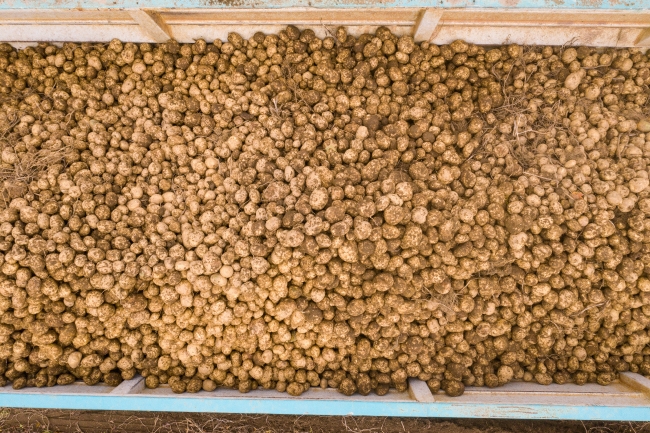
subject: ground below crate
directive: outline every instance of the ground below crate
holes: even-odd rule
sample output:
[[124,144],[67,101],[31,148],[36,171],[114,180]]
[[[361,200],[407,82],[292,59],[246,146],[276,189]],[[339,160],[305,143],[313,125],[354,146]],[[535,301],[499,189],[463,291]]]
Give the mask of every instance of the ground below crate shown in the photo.
[[123,432],[136,433],[226,433],[322,433],[337,432],[366,433],[404,433],[429,432],[462,433],[599,433],[640,433],[650,431],[650,423],[628,423],[564,421],[560,422],[545,421],[477,420],[413,419],[363,417],[273,416],[269,415],[203,414],[91,411],[33,410],[3,410],[0,414],[0,432],[43,433],[48,432],[119,433]]

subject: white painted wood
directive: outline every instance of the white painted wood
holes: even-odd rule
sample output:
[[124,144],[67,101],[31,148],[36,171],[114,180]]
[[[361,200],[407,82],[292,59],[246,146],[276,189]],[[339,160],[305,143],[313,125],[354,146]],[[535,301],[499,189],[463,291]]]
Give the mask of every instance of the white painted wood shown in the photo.
[[427,385],[424,381],[413,378],[408,378],[408,391],[411,398],[419,402],[426,403],[430,403],[435,402],[434,397]]
[[140,26],[136,24],[130,25],[71,24],[59,25],[55,25],[35,23],[31,24],[9,25],[0,25],[0,41],[26,42],[108,42],[116,37],[124,41],[137,42],[155,42],[149,35],[144,32]]
[[619,380],[624,384],[636,390],[638,390],[644,393],[650,397],[650,379],[638,374],[628,372],[624,372],[619,374]]
[[635,41],[636,44],[644,46],[646,45],[650,45],[650,27],[644,29],[640,32],[639,33]]
[[[189,393],[183,394],[183,397],[224,399],[279,399],[312,400],[329,401],[336,400],[351,401],[360,400],[372,402],[411,402],[413,401],[408,392],[399,392],[394,389],[390,390],[388,394],[381,396],[371,393],[367,396],[363,396],[356,394],[349,396],[344,395],[334,388],[323,389],[319,387],[312,387],[298,397],[291,396],[286,393],[278,392],[274,390],[267,390],[259,388],[246,393],[241,393],[237,389],[219,388],[212,392],[200,391],[197,393]],[[157,388],[153,389],[145,388],[137,394],[145,396],[166,396],[175,395],[168,385],[161,385]]]
[[30,42],[22,41],[18,42],[10,41],[6,41],[7,43],[13,47],[18,50],[21,50],[26,48],[30,46],[34,46],[34,42],[28,41]]
[[454,404],[459,403],[473,405],[488,405],[497,404],[521,405],[521,411],[525,413],[529,410],[522,406],[531,405],[547,408],[550,413],[553,407],[561,406],[566,407],[578,407],[587,405],[591,407],[610,407],[647,408],[650,404],[650,399],[640,392],[632,395],[618,396],[611,396],[606,394],[594,395],[567,395],[560,393],[548,393],[544,394],[538,393],[529,394],[525,393],[467,393],[459,397],[450,397],[444,394],[440,394],[436,395],[436,403]]
[[[286,25],[282,24],[252,25],[239,26],[216,24],[204,25],[171,25],[174,38],[180,42],[185,43],[190,43],[197,39],[202,38],[209,42],[217,39],[226,40],[228,33],[235,31],[243,37],[248,38],[252,37],[256,32],[261,32],[266,34],[275,33],[285,29]],[[374,25],[366,25],[364,26],[345,26],[348,33],[354,36],[358,36],[365,33],[372,33],[380,26]],[[301,28],[312,28],[317,36],[321,38],[331,35],[337,29],[334,25],[326,27],[320,25],[316,26],[298,26]],[[412,26],[386,26],[395,34],[399,36],[412,34]]]
[[137,9],[139,10],[130,10],[129,14],[155,42],[162,43],[172,39],[171,30],[157,12],[153,11],[148,11]]
[[77,381],[69,385],[61,386],[57,385],[52,387],[28,387],[18,390],[14,390],[11,384],[5,386],[0,388],[0,395],[5,394],[17,394],[50,395],[78,395],[82,396],[89,395],[108,395],[115,387],[110,387],[101,382],[93,386],[88,386],[82,381]]
[[144,378],[140,376],[137,376],[132,379],[124,381],[110,392],[111,395],[118,395],[139,394],[144,390],[145,386]]
[[619,33],[616,46],[621,47],[630,47],[632,46],[641,48],[643,51],[643,47],[650,47],[650,39],[644,40],[646,41],[637,42],[643,30],[638,28],[619,28]]
[[[443,11],[445,23],[454,25],[471,22],[477,25],[510,24],[520,26],[554,25],[559,26],[579,26],[594,25],[614,27],[638,27],[647,28],[650,10],[634,11],[636,12],[593,9],[589,10],[515,9],[491,9],[469,8],[448,9],[388,8],[335,9],[317,8],[248,9],[146,9],[146,11],[158,13],[167,24],[191,24],[217,22],[237,24],[304,23],[316,24],[325,23],[368,24],[373,23],[379,25],[416,23],[425,11]],[[115,9],[97,10],[84,10],[10,9],[0,11],[0,22],[5,23],[28,22],[59,22],[72,21],[79,22],[100,21],[125,24],[132,21],[130,13],[136,9],[122,10]]]
[[[158,9],[154,11],[168,24],[208,24],[212,23],[231,24],[294,24],[317,25],[321,24],[362,25],[372,24],[379,25],[413,25],[428,11],[433,11],[437,9],[399,8],[378,8],[342,9],[310,8],[256,9],[183,9]],[[544,26],[582,27],[587,26],[622,27],[648,28],[650,17],[650,10],[632,12],[594,9],[589,10],[502,9],[459,8],[443,10],[445,25],[460,25],[471,23],[476,26],[508,25],[533,27]],[[134,10],[63,10],[22,9],[18,10],[0,10],[0,23],[5,24],[28,23],[61,23],[73,21],[77,23],[93,23],[102,22],[113,24],[128,24],[133,22],[130,13]]]
[[[333,389],[322,389],[314,386],[297,398],[272,390],[259,389],[243,394],[237,390],[220,388],[212,392],[200,391],[196,393],[174,394],[167,384],[155,389],[145,388],[143,377],[137,377],[114,388],[101,384],[88,386],[80,382],[65,386],[56,386],[49,388],[26,388],[14,391],[10,385],[0,388],[0,401],[9,402],[20,397],[29,399],[27,403],[23,403],[18,407],[29,407],[29,401],[38,401],[39,397],[50,399],[47,407],[55,407],[63,401],[70,405],[70,398],[82,400],[87,396],[126,397],[147,399],[162,397],[174,399],[189,407],[199,401],[209,400],[209,404],[218,407],[221,400],[239,401],[243,408],[251,400],[267,402],[275,401],[312,401],[324,405],[334,402],[355,404],[360,403],[383,403],[387,407],[415,401],[425,404],[443,403],[446,408],[482,408],[473,416],[503,416],[506,409],[508,418],[556,418],[558,408],[613,408],[636,412],[645,411],[650,407],[650,381],[635,374],[623,373],[620,380],[607,386],[592,384],[580,386],[572,384],[543,386],[536,383],[514,382],[498,388],[480,388],[468,387],[461,397],[449,397],[441,393],[432,396],[424,382],[417,380],[410,380],[408,393],[391,390],[387,395],[379,396],[372,393],[367,396],[354,395],[346,396]],[[156,410],[154,403],[149,409]]]
[[614,382],[607,386],[602,386],[595,383],[587,383],[583,385],[579,385],[571,383],[561,385],[557,384],[541,385],[532,382],[514,381],[496,388],[480,387],[467,387],[464,393],[475,394],[524,394],[528,395],[539,394],[572,395],[606,395],[610,396],[637,395],[637,391],[620,382]]
[[435,31],[444,12],[440,9],[434,9],[430,8],[423,11],[415,25],[414,32],[414,38],[415,42],[428,41],[431,39]]
[[201,24],[212,23],[242,25],[255,24],[262,24],[267,25],[278,24],[285,25],[289,24],[300,25],[326,26],[331,25],[405,25],[412,26],[417,20],[421,10],[416,8],[352,9],[302,8],[280,9],[211,9],[203,10],[181,9],[163,10],[159,11],[161,17],[168,25],[187,24]]
[[414,35],[418,41],[430,39],[431,43],[446,44],[458,38],[477,44],[523,43],[541,45],[563,45],[570,41],[574,44],[606,47],[650,47],[650,10],[637,11],[571,10],[456,9],[415,8],[381,9],[349,9],[290,8],[286,9],[186,9],[85,11],[10,10],[0,11],[0,40],[16,43],[44,41],[49,42],[107,42],[114,38],[135,42],[164,42],[172,37],[183,43],[190,43],[199,38],[204,38],[209,42],[216,39],[225,40],[229,32],[236,31],[246,38],[257,32],[276,33],[290,23],[302,28],[312,28],[319,37],[331,34],[338,25],[346,26],[349,33],[356,36],[374,31],[380,26],[386,26],[397,35]]
[[606,47],[624,46],[619,40],[620,29],[616,28],[586,27],[581,28],[563,27],[554,28],[540,27],[494,26],[485,26],[461,25],[449,26],[444,24],[430,42],[437,44],[448,44],[458,39],[482,45],[497,45],[510,43],[543,45],[563,45],[573,40],[573,45],[582,45]]
[[[468,42],[485,45],[494,45],[506,43],[529,44],[532,40],[537,45],[562,45],[574,39],[574,44],[605,47],[647,47],[650,43],[650,39],[646,39],[640,43],[634,43],[641,29],[598,28],[542,28],[509,26],[501,27],[450,26],[445,23],[438,26],[437,33],[429,42],[437,44],[447,44],[457,39],[462,39]],[[138,25],[51,25],[31,24],[29,25],[0,25],[0,41],[15,43],[22,47],[41,41],[50,42],[109,42],[112,38],[133,42],[157,42]],[[176,25],[170,26],[173,37],[181,43],[192,43],[195,39],[204,38],[208,43],[216,39],[226,40],[228,33],[233,32],[233,25]],[[247,25],[236,29],[243,37],[249,38],[257,32],[276,33],[285,28],[285,25]],[[379,26],[348,26],[348,32],[355,36],[372,32]],[[388,28],[398,36],[412,34],[412,26],[389,26]],[[320,26],[300,26],[313,28],[317,36],[322,37],[329,35],[326,29]]]
[[17,9],[15,10],[0,10],[0,23],[5,24],[10,24],[33,23],[38,22],[43,24],[48,23],[59,23],[63,22],[84,23],[109,22],[113,24],[128,24],[134,22],[127,11],[114,9],[96,10],[54,10],[32,9]]
[[650,16],[650,11],[618,11],[594,9],[586,10],[558,10],[546,9],[532,10],[528,9],[516,10],[504,8],[505,9],[444,9],[444,25],[466,25],[471,22],[474,26],[500,26],[533,27],[547,26],[554,27],[588,27],[592,26],[605,27],[646,27]]

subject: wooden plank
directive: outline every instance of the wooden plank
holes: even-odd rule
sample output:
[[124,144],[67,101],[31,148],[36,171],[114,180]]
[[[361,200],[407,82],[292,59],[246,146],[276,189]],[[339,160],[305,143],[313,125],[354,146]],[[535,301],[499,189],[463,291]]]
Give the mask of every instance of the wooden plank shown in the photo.
[[0,10],[0,23],[4,24],[37,23],[43,24],[52,22],[57,23],[75,22],[76,23],[94,23],[98,22],[116,24],[132,24],[133,20],[127,11],[119,10],[35,10]]
[[[409,402],[413,401],[408,392],[399,392],[395,390],[390,390],[388,394],[381,396],[372,393],[366,396],[355,395],[349,396],[343,395],[334,388],[321,389],[320,387],[311,387],[309,390],[298,397],[292,397],[285,393],[281,393],[274,390],[269,390],[259,389],[243,394],[236,389],[218,388],[213,392],[200,391],[195,394],[186,394],[187,397],[191,396],[202,399],[211,399],[215,401],[227,399],[238,399],[242,398],[249,399],[284,400],[288,399],[295,400],[341,401],[345,401],[352,402],[361,399],[368,402],[382,402],[386,403]],[[168,385],[163,385],[154,389],[144,388],[138,395],[152,397],[162,397],[174,395]]]
[[[232,23],[259,23],[263,24],[284,23],[308,24],[329,23],[374,23],[378,25],[389,23],[414,23],[421,19],[423,11],[427,15],[443,9],[385,9],[365,10],[361,9],[343,10],[300,8],[302,9],[212,10],[205,11],[195,10],[163,10],[159,12],[168,24],[195,24],[217,22],[225,24]],[[535,26],[543,25],[558,26],[580,26],[593,25],[615,27],[645,27],[650,20],[650,11],[631,12],[594,10],[582,11],[540,10],[511,10],[504,8],[499,10],[487,9],[448,9],[443,11],[445,25],[462,25],[470,23],[477,25],[502,25]]]
[[338,25],[345,25],[353,36],[374,32],[380,26],[386,26],[398,36],[414,34],[417,40],[429,39],[435,44],[446,44],[458,39],[479,44],[523,43],[541,45],[563,45],[570,41],[576,44],[606,47],[639,47],[650,46],[650,11],[594,11],[526,10],[449,9],[442,12],[438,9],[342,9],[293,8],[288,10],[276,9],[245,10],[241,9],[223,10],[166,10],[154,11],[132,10],[127,11],[105,10],[43,11],[0,11],[0,40],[14,43],[43,41],[52,42],[107,42],[114,38],[135,42],[164,42],[172,37],[183,43],[189,43],[199,38],[225,40],[229,32],[235,30],[248,39],[256,32],[276,33],[290,23],[302,28],[312,28],[320,38],[331,34]]
[[119,395],[138,394],[144,390],[145,386],[144,378],[140,376],[137,376],[132,379],[124,381],[110,392],[110,395]]
[[584,11],[573,11],[545,9],[520,11],[505,8],[500,10],[478,9],[452,9],[444,11],[444,19],[445,25],[465,25],[470,22],[476,26],[503,26],[508,25],[523,26],[555,26],[584,27],[595,26],[618,27],[646,27],[650,19],[650,11],[640,11],[632,13],[625,11],[606,11],[597,9]]
[[[226,25],[216,24],[210,25],[177,25],[171,26],[174,37],[180,42],[189,43],[197,39],[202,38],[209,42],[217,39],[226,40],[228,33],[235,31],[245,38],[250,38],[257,32],[261,32],[267,34],[276,33],[286,28],[285,24],[265,25],[248,25],[235,27],[231,24]],[[364,26],[347,26],[346,28],[349,34],[356,36],[366,33],[372,33],[380,26],[374,25],[366,25]],[[313,29],[316,35],[321,38],[326,37],[336,29],[332,26],[319,26],[298,26],[302,28],[308,27]],[[412,26],[387,26],[393,33],[399,36],[411,34],[412,30]]]
[[408,392],[412,399],[422,403],[431,403],[436,402],[433,395],[424,381],[413,378],[408,378],[408,386],[409,384]]
[[635,40],[635,44],[642,45],[650,44],[650,27],[644,29],[640,31],[636,39]]
[[93,386],[88,386],[82,381],[78,381],[71,384],[63,386],[46,387],[38,388],[24,388],[20,390],[14,390],[10,384],[0,388],[0,395],[5,394],[17,395],[22,393],[36,395],[56,395],[66,394],[71,395],[101,395],[110,393],[115,387],[110,387],[101,382]]
[[[640,43],[636,43],[643,28],[589,27],[556,27],[552,29],[540,27],[450,25],[445,21],[436,28],[436,32],[430,42],[437,44],[447,44],[459,39],[478,44],[495,45],[506,43],[526,44],[534,40],[536,45],[563,45],[570,41],[575,45],[584,45],[606,47],[642,47],[650,45],[650,39],[643,39]],[[0,23],[0,41],[19,43],[24,42],[107,42],[114,38],[132,42],[163,42],[162,33],[155,38],[141,26],[121,24],[8,24]],[[234,30],[247,39],[257,32],[276,33],[285,28],[285,24],[251,24],[235,26],[231,24],[223,24],[197,25],[169,25],[171,35],[181,43],[190,43],[201,37],[210,42],[216,39],[225,40],[230,32]],[[374,32],[378,25],[347,26],[348,33],[355,36]],[[301,28],[312,28],[318,37],[328,36],[335,29],[334,25],[301,26]],[[386,26],[398,36],[412,34],[413,30],[412,26],[400,25]]]
[[624,384],[632,388],[640,391],[650,397],[650,379],[638,374],[628,372],[624,372],[619,374],[619,380]]
[[76,24],[59,25],[37,24],[19,25],[11,24],[9,25],[0,25],[0,41],[25,42],[29,41],[38,42],[42,41],[47,42],[107,42],[115,38],[125,41],[138,42],[155,42],[149,35],[144,32],[138,24],[128,25]]
[[[469,388],[461,397],[449,397],[443,394],[427,397],[424,388],[426,384],[417,380],[411,383],[409,393],[392,391],[387,395],[345,396],[332,389],[312,388],[297,398],[270,390],[256,390],[242,395],[237,390],[219,389],[213,392],[201,391],[195,394],[175,395],[168,386],[147,390],[139,377],[139,385],[133,386],[133,380],[120,385],[122,391],[102,385],[88,386],[78,383],[68,386],[14,390],[9,386],[0,389],[0,407],[15,408],[44,408],[129,411],[140,410],[167,412],[240,413],[246,414],[347,415],[421,417],[461,417],[531,419],[561,419],[650,421],[650,397],[641,390],[626,389],[627,384],[616,383],[603,387],[585,385],[586,393],[575,392],[577,385],[545,386],[534,383],[513,383],[497,389]],[[649,385],[635,375],[628,375],[645,390],[650,389]]]
[[601,395],[568,395],[549,393],[471,394],[467,393],[459,397],[450,397],[440,394],[434,403],[424,403],[410,399],[404,401],[375,396],[334,396],[323,399],[315,399],[309,395],[311,390],[299,397],[292,397],[284,393],[273,399],[274,390],[227,396],[220,390],[179,396],[167,388],[159,390],[154,394],[147,392],[126,395],[92,394],[40,393],[24,389],[19,392],[0,392],[0,406],[7,408],[54,408],[61,409],[139,411],[225,413],[319,415],[342,416],[349,415],[370,416],[431,417],[454,418],[458,417],[481,418],[614,420],[627,421],[650,421],[650,400],[641,393],[629,396]]
[[[248,0],[226,1],[202,0],[150,0],[146,3],[139,0],[33,0],[6,0],[0,3],[0,9],[26,9],[33,8],[72,9],[82,7],[89,9],[121,9],[138,8],[144,5],[151,8],[177,8],[228,9],[235,5],[241,8],[253,9],[258,8],[287,8],[304,6],[305,0]],[[586,10],[597,8],[604,10],[642,10],[648,8],[647,0],[599,0],[595,1],[577,0],[520,0],[513,1],[495,0],[436,0],[436,7],[447,8],[467,8],[480,7],[497,9],[506,7],[510,9],[546,9],[551,8],[561,10],[579,9]],[[320,8],[361,9],[381,7],[388,8],[396,8],[431,7],[433,2],[429,0],[309,0],[310,6]]]
[[[624,45],[617,44],[619,39],[619,28],[582,27],[584,28],[559,27],[551,31],[547,28],[539,27],[491,26],[482,27],[469,25],[449,26],[445,23],[430,42],[437,44],[448,44],[458,39],[462,39],[472,43],[488,45],[498,45],[508,43],[544,45],[563,45],[573,40],[575,45],[584,45],[605,47],[620,46]],[[627,46],[634,46],[633,43]]]
[[478,387],[466,387],[465,394],[484,394],[488,393],[493,395],[504,394],[515,394],[534,395],[539,394],[546,395],[550,394],[557,395],[567,395],[581,396],[588,395],[601,396],[606,395],[611,397],[628,396],[636,396],[639,392],[619,382],[615,382],[607,386],[603,386],[593,383],[589,383],[582,385],[578,385],[571,383],[561,385],[557,384],[541,385],[531,382],[515,381],[496,388]]
[[155,42],[162,43],[166,42],[172,38],[172,34],[169,27],[156,11],[147,11],[138,9],[129,11],[129,14]]
[[304,8],[294,9],[262,9],[246,10],[240,9],[199,11],[201,10],[160,10],[160,17],[170,25],[185,24],[207,24],[211,23],[228,24],[263,24],[270,25],[277,24],[314,25],[335,23],[342,25],[368,24],[383,25],[405,24],[412,25],[417,19],[420,9],[395,9],[391,10],[383,9],[355,9],[347,10]]
[[442,10],[429,8],[423,11],[415,25],[414,32],[414,40],[417,42],[430,40],[434,34],[441,18],[443,14]]
[[[616,46],[620,47],[647,46],[650,41],[646,40],[640,44],[635,43],[635,39],[642,29],[629,29],[589,27],[574,28],[570,27],[559,27],[552,30],[542,27],[527,27],[505,26],[492,27],[467,25],[449,25],[445,22],[439,26],[430,42],[437,44],[447,44],[457,39],[462,39],[472,43],[490,45],[510,43],[530,44],[532,40],[537,45],[561,45],[574,40],[574,44],[607,47]],[[134,42],[157,42],[139,25],[61,24],[31,24],[27,25],[3,24],[0,28],[0,41],[20,43],[45,41],[50,42],[107,42],[114,38]],[[170,26],[173,37],[181,43],[190,43],[201,37],[210,42],[216,39],[225,40],[228,34],[235,30],[247,39],[259,31],[267,34],[282,31],[286,26],[281,24],[271,25],[247,25],[234,28],[233,25],[214,25],[178,25]],[[372,33],[377,29],[377,25],[347,26],[348,32],[355,36],[365,33]],[[318,37],[324,37],[334,30],[332,26],[300,26],[312,28]],[[412,26],[386,26],[398,36],[412,34]]]

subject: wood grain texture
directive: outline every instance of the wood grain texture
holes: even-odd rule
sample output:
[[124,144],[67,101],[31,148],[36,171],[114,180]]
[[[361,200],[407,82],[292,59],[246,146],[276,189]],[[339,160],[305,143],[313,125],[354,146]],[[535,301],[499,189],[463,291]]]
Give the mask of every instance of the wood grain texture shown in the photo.
[[132,10],[128,12],[133,19],[155,42],[162,43],[172,39],[172,33],[170,28],[166,22],[162,19],[158,13],[154,11],[136,10]]
[[438,9],[424,9],[415,25],[413,38],[414,37],[415,42],[428,41],[432,38],[443,15],[443,11]]

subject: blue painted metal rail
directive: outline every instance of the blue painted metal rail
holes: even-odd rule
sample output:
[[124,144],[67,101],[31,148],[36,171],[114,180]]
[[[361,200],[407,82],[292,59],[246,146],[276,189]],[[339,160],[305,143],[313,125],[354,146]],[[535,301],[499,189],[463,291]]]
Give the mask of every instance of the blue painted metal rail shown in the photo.
[[512,383],[497,389],[469,388],[463,396],[452,398],[439,394],[431,395],[423,382],[413,381],[410,386],[418,392],[392,392],[382,397],[371,395],[346,397],[333,390],[312,389],[298,398],[275,392],[258,390],[245,394],[232,390],[220,389],[214,392],[174,395],[167,386],[152,390],[144,388],[142,378],[137,378],[114,388],[103,385],[91,387],[81,384],[48,388],[34,388],[15,391],[8,386],[0,389],[0,407],[140,411],[195,412],[221,413],[366,416],[493,418],[528,419],[650,421],[650,399],[647,393],[650,388],[650,381],[638,375],[624,374],[623,381],[604,387],[594,384],[579,386],[570,384],[545,386],[527,383]]

